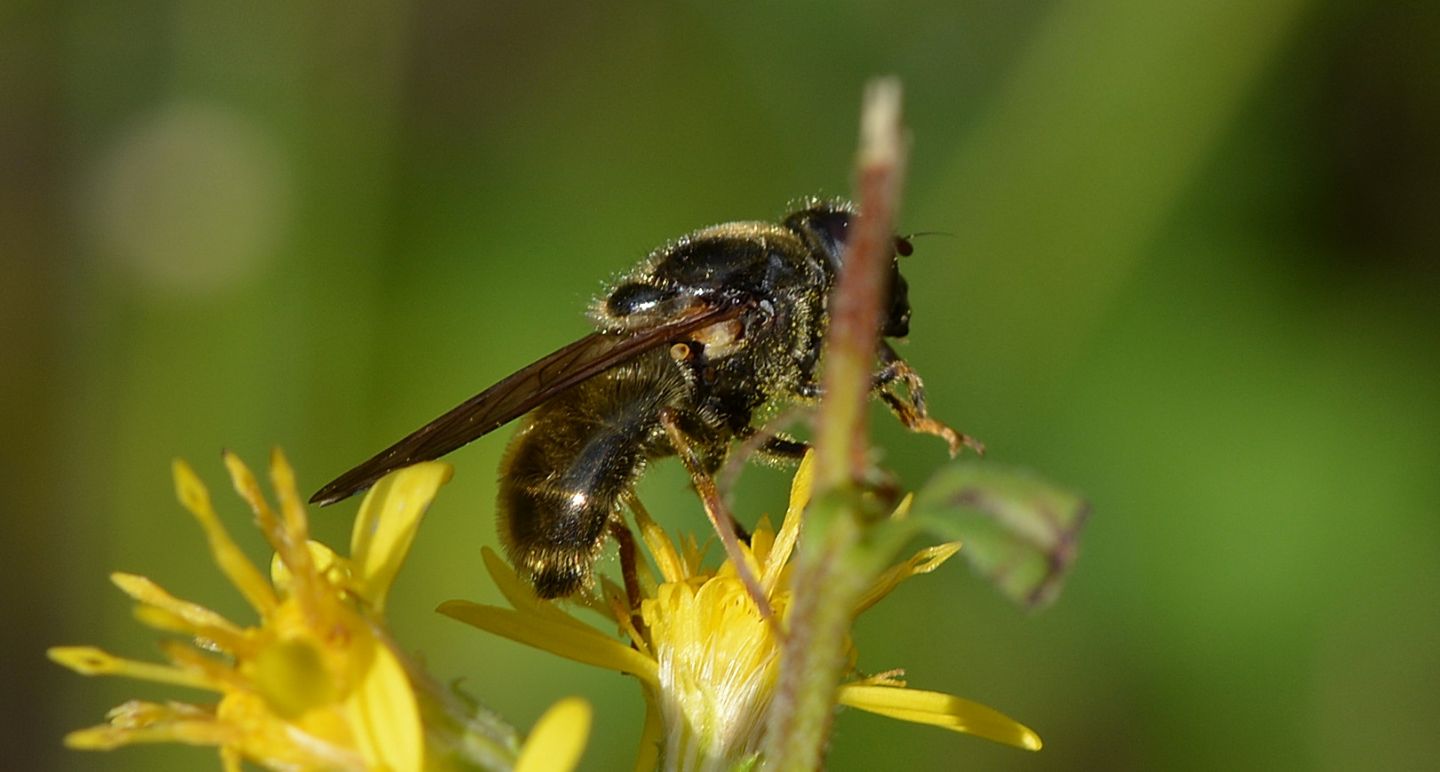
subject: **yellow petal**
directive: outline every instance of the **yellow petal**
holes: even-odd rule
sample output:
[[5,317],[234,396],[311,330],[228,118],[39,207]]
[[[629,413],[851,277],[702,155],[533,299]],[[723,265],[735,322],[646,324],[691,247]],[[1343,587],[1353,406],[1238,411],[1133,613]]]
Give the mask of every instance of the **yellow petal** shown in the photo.
[[629,599],[626,592],[608,579],[601,577],[601,590],[608,607],[606,616],[616,623],[621,633],[630,639],[632,646],[643,655],[653,658],[648,642],[635,625],[635,618],[629,606]]
[[807,452],[800,464],[792,481],[790,497],[786,513],[769,554],[760,584],[767,595],[773,595],[782,572],[789,559],[801,529],[804,509],[808,506],[814,478],[814,452]]
[[208,688],[220,690],[246,689],[245,679],[232,664],[228,657],[222,660],[208,655],[203,651],[178,640],[171,639],[158,642],[159,648],[176,668],[201,678],[208,684]]
[[514,767],[514,772],[569,772],[577,766],[585,747],[592,719],[592,709],[585,700],[570,696],[555,703],[540,717],[524,744]]
[[239,751],[232,746],[225,745],[220,748],[220,755],[222,766],[222,772],[244,772],[243,767],[243,759]]
[[172,702],[163,704],[139,700],[130,700],[107,712],[106,717],[110,726],[125,728],[141,728],[163,722],[180,721],[214,721],[214,711],[185,703]]
[[859,680],[851,682],[849,686],[883,686],[903,688],[908,685],[904,678],[906,670],[897,668],[869,675]]
[[292,722],[276,716],[265,699],[252,691],[229,691],[216,708],[217,720],[236,734],[231,743],[241,755],[268,769],[295,770],[324,770],[361,772],[380,767],[367,764],[353,736],[359,729],[350,725],[348,716],[342,714],[343,705],[332,705],[305,715],[300,721]]
[[635,675],[652,686],[658,684],[656,663],[633,649],[590,628],[579,630],[570,625],[533,617],[514,610],[481,605],[466,601],[452,600],[442,604],[437,610],[443,614],[491,633],[579,662]]
[[688,533],[678,536],[677,541],[680,546],[680,558],[682,567],[679,575],[682,580],[692,578],[701,573],[705,554],[715,539],[715,535],[707,528],[707,537],[703,545],[697,540],[696,534]]
[[215,685],[198,673],[190,672],[173,666],[142,662],[116,657],[96,647],[84,646],[58,646],[47,649],[47,656],[53,661],[83,675],[116,675],[156,682],[210,690],[215,690]]
[[205,531],[213,557],[220,569],[256,611],[263,615],[270,613],[278,603],[275,594],[263,576],[228,535],[214,510],[207,490],[186,462],[177,459],[171,464],[178,497],[183,506],[195,517]]
[[879,576],[858,603],[855,611],[857,615],[872,606],[891,592],[903,581],[913,576],[928,573],[936,569],[961,549],[961,542],[951,542],[922,549],[906,561],[891,567]]
[[902,520],[907,518],[912,507],[915,496],[913,492],[906,493],[891,515],[891,519]]
[[272,449],[270,464],[271,483],[280,505],[285,546],[277,552],[293,577],[300,577],[299,582],[292,582],[289,593],[297,599],[311,618],[318,619],[325,602],[321,595],[333,596],[331,588],[320,581],[320,570],[314,561],[314,550],[310,548],[309,527],[304,505],[297,490],[294,472],[283,452],[278,447]]
[[279,501],[284,524],[291,542],[298,545],[309,541],[308,524],[304,505],[299,495],[294,471],[283,451],[276,447],[271,451],[270,468],[271,481],[276,496]]
[[256,477],[246,464],[233,452],[227,450],[222,453],[222,459],[231,478],[232,485],[235,491],[250,507],[263,535],[274,551],[284,553],[286,548],[287,536],[278,518],[264,497]]
[[388,591],[407,555],[421,519],[440,487],[450,479],[454,469],[449,465],[439,462],[425,462],[395,472],[381,479],[365,496],[353,528],[350,559],[357,593],[377,611],[382,611]]
[[943,693],[892,687],[849,684],[841,687],[838,699],[840,704],[902,720],[938,726],[953,731],[971,734],[998,742],[1033,751],[1043,747],[1039,736],[1032,730],[988,706]]
[[[322,578],[332,588],[350,589],[351,585],[351,574],[348,561],[336,554],[327,546],[319,542],[311,540],[307,544],[311,562],[318,577]],[[294,585],[294,578],[289,568],[278,553],[272,557],[270,572],[272,584],[283,592],[289,592]]]
[[627,497],[627,504],[632,511],[643,541],[664,581],[669,582],[681,581],[689,575],[686,562],[681,556],[666,533],[653,519],[636,496]]
[[758,564],[763,565],[768,561],[776,535],[768,515],[761,517],[752,530],[748,546]]
[[216,612],[194,603],[178,599],[144,576],[119,572],[111,573],[111,581],[130,597],[143,604],[135,613],[141,621],[164,630],[184,633],[212,641],[228,651],[235,652],[241,644],[243,633],[238,627]]
[[[308,527],[303,510],[297,504],[290,507],[282,523],[265,499],[255,476],[238,456],[226,450],[222,457],[231,476],[234,489],[250,506],[262,533],[294,579],[287,589],[287,595],[295,599],[305,617],[318,625],[325,599],[321,597],[327,590],[317,580],[316,570],[311,561],[308,547]],[[283,456],[277,450],[272,455],[272,480],[282,500],[287,496],[298,503],[298,494],[294,488],[294,476]]]
[[80,750],[111,750],[128,745],[144,743],[168,743],[173,742],[194,745],[220,745],[234,739],[234,731],[212,720],[185,720],[159,723],[154,725],[137,728],[128,728],[109,725],[101,725],[68,733],[63,740],[68,748]]
[[[372,769],[421,770],[424,757],[424,739],[417,701],[403,665],[389,648],[367,637],[372,647],[373,657],[356,692],[352,694],[347,704],[358,743]],[[365,653],[356,651],[354,655],[362,658]]]
[[529,584],[520,578],[510,566],[490,547],[482,547],[482,559],[488,572],[505,598],[517,611],[544,619],[548,621],[571,626],[582,632],[594,633],[592,628],[559,608],[555,603],[540,599]]
[[654,693],[646,688],[645,693],[646,712],[634,772],[650,772],[659,768],[660,752],[664,729],[662,713],[656,702]]

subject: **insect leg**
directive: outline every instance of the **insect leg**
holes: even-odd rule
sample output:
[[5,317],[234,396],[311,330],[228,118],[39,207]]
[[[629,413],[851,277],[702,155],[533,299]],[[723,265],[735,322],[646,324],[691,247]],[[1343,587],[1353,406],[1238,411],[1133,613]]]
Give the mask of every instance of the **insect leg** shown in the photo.
[[758,448],[757,452],[761,455],[777,459],[798,463],[811,448],[810,443],[779,435],[767,437]]
[[732,490],[746,462],[753,456],[775,466],[792,466],[800,461],[811,446],[807,443],[782,433],[787,428],[807,415],[802,406],[792,406],[770,420],[759,428],[749,427],[738,434],[741,442],[730,450],[716,476],[717,486],[728,495]]
[[661,408],[659,418],[677,454],[688,471],[695,486],[708,517],[741,581],[763,617],[778,627],[773,611],[764,592],[745,559],[737,537],[735,523],[723,501],[713,478],[704,468],[692,444],[680,427],[677,413],[672,407]]
[[[618,546],[624,585],[631,615],[631,623],[639,630],[644,630],[644,621],[638,611],[642,593],[638,577],[638,555],[634,535],[621,517],[617,516],[611,518],[608,523],[609,531]],[[640,505],[632,492],[627,497],[627,502],[632,509]]]
[[[956,455],[962,447],[968,447],[983,456],[985,448],[983,443],[968,435],[957,432],[947,425],[929,416],[926,408],[924,386],[919,374],[886,343],[882,343],[880,356],[883,367],[873,376],[874,391],[881,398],[907,429],[914,432],[932,434],[946,440],[952,456]],[[897,394],[897,388],[903,384],[906,397]]]

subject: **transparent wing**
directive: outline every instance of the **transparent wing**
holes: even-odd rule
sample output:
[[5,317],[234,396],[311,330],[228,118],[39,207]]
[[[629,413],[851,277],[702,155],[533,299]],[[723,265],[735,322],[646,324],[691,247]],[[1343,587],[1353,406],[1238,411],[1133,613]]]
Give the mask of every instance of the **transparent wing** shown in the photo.
[[371,486],[386,473],[423,461],[439,458],[523,415],[564,390],[657,347],[677,342],[703,327],[735,318],[746,308],[743,302],[702,305],[682,318],[649,328],[627,333],[594,333],[558,350],[511,375],[459,405],[322,487],[309,501],[322,506],[337,502]]

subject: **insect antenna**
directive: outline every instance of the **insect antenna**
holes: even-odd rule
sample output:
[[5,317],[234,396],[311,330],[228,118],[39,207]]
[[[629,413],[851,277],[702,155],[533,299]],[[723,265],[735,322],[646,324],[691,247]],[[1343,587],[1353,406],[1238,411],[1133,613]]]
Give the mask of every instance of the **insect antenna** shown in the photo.
[[954,237],[955,234],[943,231],[926,231],[894,236],[894,249],[895,253],[902,257],[907,257],[913,254],[914,248],[912,241],[916,237],[936,235]]

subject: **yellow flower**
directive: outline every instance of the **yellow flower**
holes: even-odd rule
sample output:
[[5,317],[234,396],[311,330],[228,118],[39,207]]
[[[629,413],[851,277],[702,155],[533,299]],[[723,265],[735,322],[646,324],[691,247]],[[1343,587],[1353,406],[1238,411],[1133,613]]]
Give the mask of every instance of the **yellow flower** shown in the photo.
[[588,735],[592,717],[592,711],[588,703],[581,698],[567,697],[552,705],[538,720],[513,767],[513,772],[568,772],[577,766]]
[[232,481],[275,553],[268,580],[229,537],[213,508],[208,491],[184,461],[175,462],[173,472],[180,501],[203,526],[214,561],[260,617],[256,625],[241,626],[204,607],[174,597],[144,577],[116,572],[112,580],[138,603],[137,618],[158,630],[189,636],[191,645],[172,639],[162,645],[168,664],[146,663],[116,657],[93,647],[55,647],[49,657],[79,673],[119,675],[205,690],[219,695],[214,704],[128,702],[109,712],[108,723],[70,733],[65,742],[75,749],[110,749],[135,743],[168,742],[218,747],[224,769],[239,770],[243,759],[276,770],[431,770],[473,767],[509,768],[527,758],[532,770],[571,770],[588,733],[589,707],[563,700],[532,734],[533,742],[518,750],[513,730],[490,714],[476,713],[405,658],[392,641],[382,619],[387,593],[408,551],[423,513],[452,472],[448,465],[432,462],[409,467],[384,478],[366,495],[353,529],[349,559],[308,538],[308,524],[291,468],[278,450],[271,459],[270,475],[279,504],[278,512],[266,501],[253,474],[235,455],[224,455]]
[[[776,683],[787,613],[791,605],[790,561],[810,492],[812,467],[808,457],[796,474],[787,513],[778,532],[763,520],[742,550],[751,573],[756,579],[774,617],[761,613],[730,561],[713,570],[702,567],[702,550],[693,537],[676,544],[639,506],[634,507],[639,532],[659,576],[653,576],[644,561],[638,561],[635,598],[614,583],[603,579],[598,593],[579,597],[579,603],[603,615],[626,641],[582,622],[550,601],[540,600],[526,583],[492,551],[485,551],[486,566],[512,608],[450,600],[439,611],[473,626],[577,661],[634,675],[642,683],[649,711],[636,769],[728,769],[758,757]],[[942,693],[906,689],[899,670],[841,685],[839,704],[891,717],[967,733],[1036,751],[1042,743],[1033,731],[988,707]],[[952,542],[928,548],[881,574],[854,610],[857,615],[887,595],[906,578],[935,570],[960,548]]]

